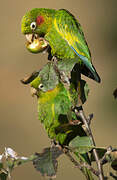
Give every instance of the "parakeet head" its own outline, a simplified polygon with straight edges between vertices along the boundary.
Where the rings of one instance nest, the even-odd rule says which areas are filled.
[[[40,93],[45,93],[47,91],[47,87],[44,85],[40,76],[37,76],[30,84],[32,89],[31,90],[32,95],[34,95],[36,94],[38,97]],[[34,91],[34,94],[33,93]]]
[[[55,10],[49,9],[39,8],[35,8],[25,14],[22,19],[21,24],[21,30],[24,35],[25,35],[28,42],[26,45],[27,49],[32,52],[36,53],[40,52],[48,46],[48,42],[46,41],[45,41],[44,37],[51,27],[52,23],[53,15],[54,17]]]
[[[39,76],[33,80],[30,84],[31,88],[31,92],[32,96],[36,95],[42,103],[50,102],[57,96],[64,91],[65,91],[64,85],[61,83],[57,84],[56,86],[56,84],[52,87],[54,88],[49,88],[48,86],[48,82],[44,83],[43,78],[42,78]]]

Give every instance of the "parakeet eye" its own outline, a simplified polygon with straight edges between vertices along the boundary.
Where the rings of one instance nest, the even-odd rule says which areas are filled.
[[[42,89],[44,87],[43,84],[41,84],[37,87],[40,89]]]
[[[30,24],[30,28],[33,30],[37,29],[36,28],[36,22],[33,22]]]

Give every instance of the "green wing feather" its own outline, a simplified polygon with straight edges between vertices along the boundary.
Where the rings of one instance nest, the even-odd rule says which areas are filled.
[[[91,62],[91,56],[90,51],[89,49],[83,33],[82,28],[78,21],[76,20],[74,16],[67,11],[65,10],[58,10],[55,16],[53,23],[53,27],[61,37],[63,39],[67,42],[69,46],[74,52],[78,57],[79,62],[83,62],[90,72],[88,75],[90,77],[98,82],[100,82],[100,78],[96,71]],[[87,75],[87,72],[84,72],[85,75]]]
[[[91,55],[85,39],[84,36],[84,34],[82,30],[81,26],[72,14],[71,15],[68,11],[64,10],[58,10],[58,12],[56,14],[54,21],[54,25],[57,31],[62,37],[62,38],[66,40],[70,47],[71,45],[79,54],[84,56],[88,58],[89,61],[91,61]]]

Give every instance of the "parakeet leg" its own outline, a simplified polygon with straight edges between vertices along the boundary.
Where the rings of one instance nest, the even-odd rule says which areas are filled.
[[[70,82],[68,77],[66,75],[64,71],[60,71],[60,77],[63,83],[65,83],[69,86],[70,86]]]
[[[55,139],[52,139],[51,142],[51,148],[54,147],[56,147],[57,143]]]

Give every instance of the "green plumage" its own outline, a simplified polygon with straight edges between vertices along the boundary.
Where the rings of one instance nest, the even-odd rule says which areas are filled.
[[[54,68],[54,64],[52,63],[47,63],[39,73],[37,77],[30,83],[31,87],[36,90],[36,94],[38,98],[38,115],[39,119],[44,125],[49,137],[56,140],[61,144],[65,144],[67,145],[71,139],[72,138],[79,134],[81,136],[85,135],[86,134],[78,129],[82,129],[81,126],[74,126],[69,123],[73,121],[78,119],[77,118],[73,110],[72,110],[75,106],[79,104],[79,101],[82,101],[83,104],[86,100],[85,96],[86,92],[88,95],[88,91],[86,89],[87,84],[82,80],[81,79],[77,85],[76,86],[74,81],[74,77],[72,74],[71,80],[70,87],[66,87],[62,81],[60,79],[58,74]],[[57,67],[61,67],[61,62],[59,62]],[[68,66],[66,62],[66,67],[68,70]],[[76,89],[80,90],[79,91],[78,93]]]
[[[40,78],[39,75],[36,79],[31,82],[31,87],[35,88],[37,90],[38,104],[38,114],[39,120],[43,123],[46,130],[50,138],[59,141],[59,143],[64,144],[69,141],[71,140],[69,139],[68,141],[67,137],[70,134],[74,134],[73,136],[77,135],[76,134],[74,130],[76,129],[76,127],[69,124],[69,120],[70,121],[74,119],[77,119],[75,113],[73,112],[71,113],[72,104],[74,104],[74,102],[78,97],[78,96],[74,88],[71,89],[72,94],[67,90],[61,82],[60,82],[52,89],[45,89],[48,87],[45,87],[43,81],[43,77]],[[40,90],[39,88],[42,84],[43,82],[43,86]]]
[[[44,126],[47,132],[49,137],[57,141],[62,145],[66,145],[69,146],[69,142],[74,138],[77,136],[82,137],[86,137],[86,133],[82,127],[82,123],[77,124],[79,125],[74,125],[73,122],[78,119],[78,118],[75,113],[72,109],[74,107],[78,104],[78,102],[83,95],[86,90],[84,85],[82,90],[81,85],[85,83],[81,79],[77,87],[79,88],[79,93],[76,91],[74,83],[73,76],[72,75],[71,82],[69,89],[65,87],[64,83],[61,82],[56,71],[55,71],[53,63],[48,63],[48,64],[44,66],[44,67],[41,71],[40,70],[38,75],[30,84],[31,88],[33,88],[36,95],[38,99],[38,117],[41,122]],[[86,153],[82,154],[74,153],[77,157],[78,161],[82,161],[85,162],[90,163],[89,159]],[[84,167],[83,171],[87,179],[93,180],[92,176],[90,172],[90,171],[85,168]],[[58,65],[58,68],[61,64],[61,61]],[[36,94],[35,92],[36,89]]]
[[[21,28],[23,34],[36,34],[40,37],[42,37],[48,42],[50,47],[51,47],[51,56],[55,56],[59,59],[63,60],[67,58],[72,59],[77,58],[77,63],[81,64],[80,65],[79,68],[82,73],[98,82],[100,82],[100,78],[91,62],[91,55],[83,33],[82,28],[78,21],[71,13],[66,10],[62,9],[60,10],[56,10],[40,8],[38,9],[34,9],[30,11],[23,17],[22,22]],[[35,29],[31,29],[31,25],[32,21],[36,23]],[[43,21],[42,23],[42,19],[43,17]]]
[[[82,123],[75,114],[74,109],[85,102],[87,98],[89,90],[85,81],[81,80],[81,73],[99,82],[100,82],[100,78],[97,73],[92,63],[91,59],[91,55],[80,24],[72,14],[66,10],[62,9],[60,10],[56,10],[41,8],[33,9],[27,13],[25,15],[22,19],[21,28],[23,34],[25,34],[28,41],[27,48],[30,52],[38,53],[45,50],[46,46],[49,54],[48,59],[52,58],[54,56],[58,58],[58,62],[51,62],[46,64],[38,73],[34,78],[30,77],[27,82],[32,86],[33,92],[38,98],[38,117],[41,122],[44,126],[47,132],[49,137],[57,141],[63,146],[69,146],[69,144],[76,136],[80,137],[87,136],[82,126]],[[75,154],[80,162],[85,162],[89,163],[87,153],[75,153]],[[83,168],[83,172],[88,179],[93,179],[90,172],[87,168]],[[74,122],[77,122],[77,125],[74,125]],[[35,45],[37,41],[37,45]]]

